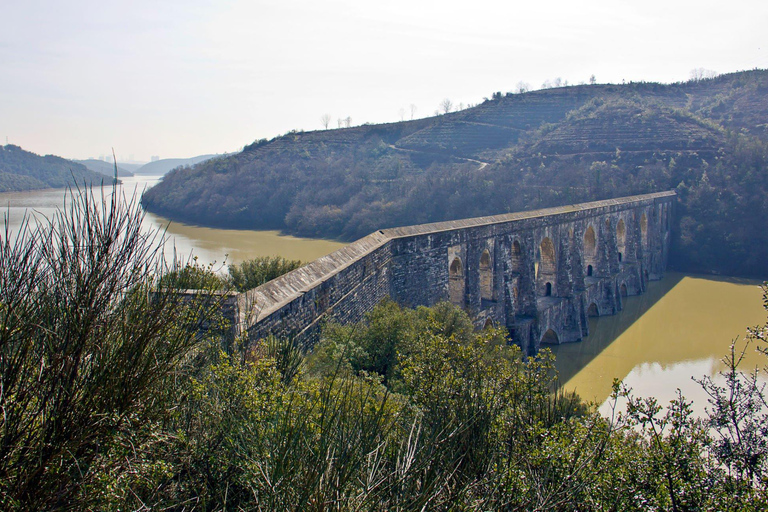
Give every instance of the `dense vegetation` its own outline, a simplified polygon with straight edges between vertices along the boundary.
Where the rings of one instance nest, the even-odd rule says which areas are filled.
[[[228,275],[224,276],[214,271],[214,264],[203,266],[199,265],[196,257],[186,264],[166,273],[163,277],[163,283],[168,282],[181,289],[200,290],[236,291],[243,292],[250,290],[297,268],[303,264],[300,260],[289,260],[280,256],[261,256],[236,264],[228,265]]]
[[[145,207],[168,217],[204,225],[260,229],[281,229],[300,236],[333,237],[351,240],[381,228],[521,210],[670,189],[679,191],[672,263],[680,270],[764,276],[768,273],[768,240],[763,226],[768,222],[768,165],[768,71],[759,70],[676,84],[585,85],[505,95],[499,94],[473,108],[436,117],[398,123],[309,132],[294,132],[247,146],[242,153],[168,173],[162,183],[144,194]]]
[[[16,145],[10,145],[0,146],[0,192],[28,190],[50,188],[58,188],[75,185],[111,183],[112,179],[102,174],[87,169],[84,165],[52,155],[41,156],[25,151]]]
[[[214,292],[178,301],[184,271],[163,266],[163,257],[140,227],[141,213],[118,203],[105,205],[86,197],[45,225],[29,228],[0,245],[0,506],[4,510],[76,509],[83,510],[517,510],[763,510],[768,504],[768,404],[756,374],[745,375],[738,370],[739,351],[731,351],[725,387],[701,381],[712,398],[710,416],[698,421],[682,396],[663,411],[653,399],[639,400],[617,385],[615,395],[628,397],[627,411],[604,419],[577,398],[559,391],[550,353],[525,360],[517,347],[507,345],[503,329],[474,330],[466,313],[449,304],[409,311],[384,301],[357,326],[327,325],[312,353],[305,354],[289,340],[265,339],[253,344],[223,342],[228,331],[216,321],[218,305]],[[753,331],[749,341],[764,350],[767,325]]]

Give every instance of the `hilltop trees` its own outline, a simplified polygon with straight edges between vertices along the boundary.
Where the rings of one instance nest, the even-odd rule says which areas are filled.
[[[255,229],[281,229],[300,236],[337,237],[350,240],[387,227],[503,213],[676,188],[679,194],[673,230],[671,262],[679,270],[765,276],[768,247],[763,226],[768,220],[766,194],[765,123],[768,105],[760,91],[768,86],[768,72],[754,71],[694,83],[579,86],[512,95],[492,94],[495,99],[451,114],[390,124],[365,126],[324,133],[288,134],[225,159],[167,175],[162,182],[144,195],[144,203],[153,212],[188,222]],[[682,109],[679,99],[684,96],[691,98]]]

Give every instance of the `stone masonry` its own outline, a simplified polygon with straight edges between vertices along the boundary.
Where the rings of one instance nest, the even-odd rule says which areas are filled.
[[[615,314],[622,309],[622,297],[644,293],[648,280],[660,279],[665,271],[670,238],[670,220],[675,194],[671,191],[533,211],[381,230],[238,297],[239,329],[254,340],[270,334],[295,338],[307,346],[317,341],[323,321],[357,322],[387,295],[405,306],[431,305],[449,300],[469,311],[479,329],[490,324],[507,328],[513,341],[532,354],[543,344],[577,341],[588,335],[587,316]]]

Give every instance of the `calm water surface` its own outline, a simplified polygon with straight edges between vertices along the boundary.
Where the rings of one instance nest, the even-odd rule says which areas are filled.
[[[215,262],[220,264],[226,259],[226,263],[235,263],[258,256],[280,255],[289,259],[296,259],[308,262],[330,253],[344,246],[344,243],[328,240],[299,238],[281,235],[276,231],[256,231],[215,229],[185,225],[148,213],[145,218],[144,225],[147,230],[156,229],[163,230],[167,228],[167,246],[169,253],[174,245],[178,256],[185,258],[192,254],[198,257],[198,261],[203,264]],[[9,216],[11,229],[17,232],[25,211],[40,216],[50,217],[56,210],[64,205],[65,190],[61,189],[48,189],[35,191],[7,193],[0,194],[0,206]],[[138,198],[144,190],[158,183],[159,177],[138,176],[130,178],[121,178],[123,182],[118,188],[119,192],[130,198],[135,192]],[[108,186],[103,189],[106,196],[112,194],[112,186]],[[97,194],[101,195],[101,189],[96,189]]]
[[[610,412],[609,396],[614,378],[622,379],[639,396],[656,396],[663,405],[675,397],[676,389],[680,388],[687,399],[694,401],[694,409],[699,415],[707,404],[707,397],[692,377],[698,378],[707,375],[715,377],[726,368],[721,360],[728,352],[732,339],[743,340],[748,326],[765,325],[766,313],[762,306],[760,282],[726,278],[722,279],[671,273],[660,282],[651,282],[645,295],[625,298],[625,309],[618,315],[590,319],[590,336],[583,341],[554,347],[558,368],[566,388],[577,391],[582,397],[600,404],[602,413]],[[768,363],[768,357],[757,353],[753,347],[747,352],[743,367],[748,370]]]

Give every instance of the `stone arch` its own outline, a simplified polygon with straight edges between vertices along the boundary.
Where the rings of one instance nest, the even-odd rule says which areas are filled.
[[[494,325],[492,319],[487,317],[484,323],[483,329],[486,329],[493,328]]]
[[[585,276],[592,276],[597,262],[597,239],[595,231],[593,227],[590,224],[585,231],[584,238],[583,262],[585,266]]]
[[[625,283],[622,283],[620,287],[620,296],[622,297],[626,297],[628,296],[627,287]]]
[[[494,300],[493,291],[493,271],[490,250],[486,249],[481,254],[479,266],[480,288],[481,299],[488,300]]]
[[[599,309],[596,303],[592,302],[589,306],[587,311],[587,315],[590,317],[599,317]]]
[[[541,341],[542,344],[559,344],[559,338],[556,332],[552,329],[548,329],[542,336]]]
[[[546,296],[551,296],[552,294],[552,284],[551,282],[547,282],[545,283],[544,294]]]
[[[545,237],[540,244],[540,261],[542,274],[554,274],[556,271],[556,254],[554,245],[550,238]]]
[[[449,267],[449,299],[451,303],[461,306],[464,306],[465,284],[463,263],[459,256],[454,258]]]
[[[624,220],[620,219],[616,226],[616,236],[618,255],[618,261],[622,262],[626,247],[626,226]]]
[[[640,219],[641,244],[642,248],[643,248],[644,252],[648,249],[648,219],[644,211]]]
[[[546,294],[547,290],[551,296],[555,293],[556,285],[556,274],[557,270],[555,246],[550,238],[546,237],[540,243],[540,259],[537,273],[541,294]]]
[[[516,240],[512,243],[511,252],[511,271],[514,273],[522,273],[523,263],[523,256],[521,244]]]

